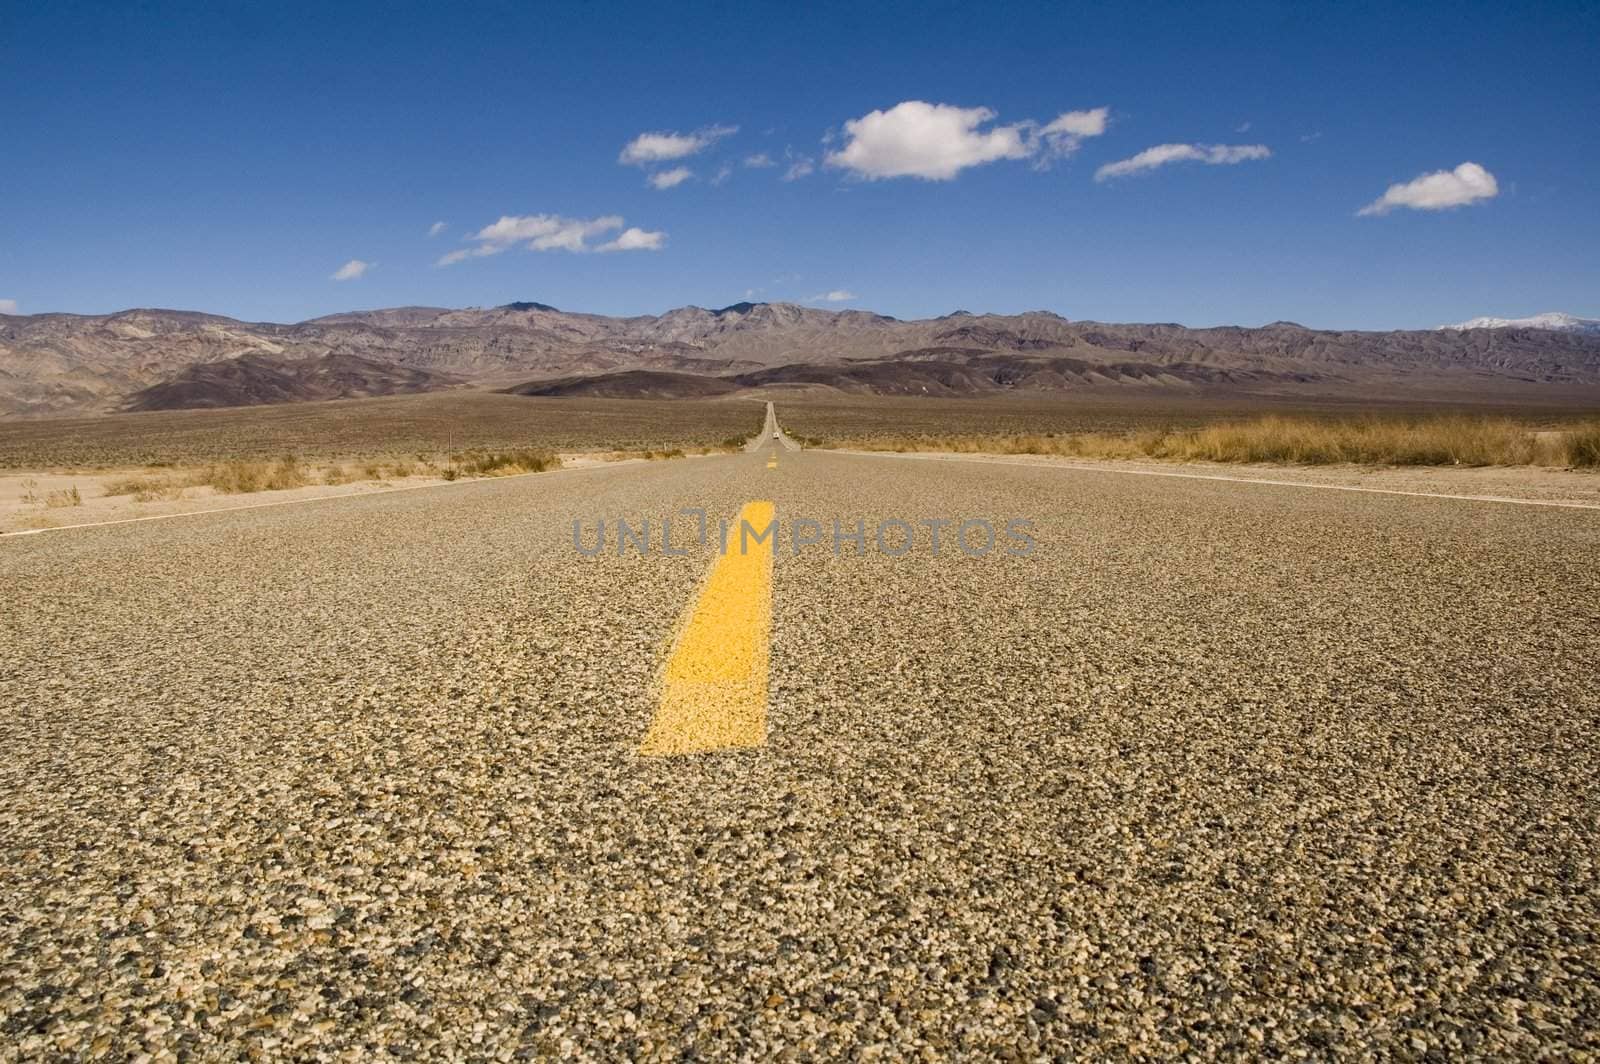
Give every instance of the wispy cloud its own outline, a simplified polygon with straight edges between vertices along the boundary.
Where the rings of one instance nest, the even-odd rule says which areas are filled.
[[[854,293],[843,289],[836,289],[810,297],[807,301],[812,303],[823,302],[835,303],[853,301],[858,298]]]
[[[734,174],[735,170],[734,164],[730,163],[723,163],[709,181],[714,186],[719,186],[726,182]]]
[[[347,262],[331,275],[330,279],[336,281],[347,281],[361,278],[377,264],[357,259],[352,259]]]
[[[1384,215],[1397,208],[1424,210],[1440,210],[1458,207],[1493,198],[1498,195],[1499,189],[1496,177],[1481,165],[1471,161],[1460,164],[1453,170],[1442,170],[1421,175],[1408,182],[1392,184],[1381,197],[1359,210],[1357,216]]]
[[[746,156],[743,160],[743,165],[747,168],[769,168],[777,165],[775,161],[765,153],[758,153]]]
[[[1246,161],[1270,158],[1271,152],[1265,145],[1232,145],[1164,144],[1146,149],[1129,158],[1101,166],[1095,173],[1095,181],[1102,181],[1145,172],[1175,163],[1192,161],[1210,165],[1232,165]]]
[[[1109,120],[1109,107],[1065,112],[1047,124],[1026,120],[1009,124],[993,124],[998,114],[988,107],[963,107],[912,100],[844,122],[845,147],[827,154],[825,163],[869,180],[904,177],[949,181],[965,169],[1002,160],[1041,157],[1041,161],[1075,152],[1085,138],[1103,135]]]
[[[691,179],[694,175],[689,168],[681,166],[649,175],[648,181],[654,188],[662,190],[673,188]]]
[[[438,236],[446,230],[446,222],[442,221],[437,221],[430,226],[427,234],[430,238]]]
[[[625,165],[645,165],[684,158],[698,153],[721,139],[737,132],[737,126],[714,125],[689,133],[659,131],[642,133],[624,147],[617,161]]]
[[[0,314],[15,315],[18,313],[18,302],[14,299],[0,299]]]
[[[535,251],[563,250],[577,253],[593,251],[657,250],[664,245],[666,233],[629,228],[607,243],[596,247],[589,242],[624,227],[622,216],[611,215],[590,219],[573,219],[555,215],[539,214],[526,216],[503,216],[494,223],[481,229],[471,237],[477,245],[451,251],[437,261],[436,266],[449,266],[471,258],[495,255],[520,245]]]
[[[792,156],[781,180],[788,182],[798,180],[808,176],[815,171],[815,160],[808,156]]]
[[[659,231],[647,231],[637,227],[629,227],[613,240],[595,249],[600,252],[632,251],[637,250],[659,250],[665,245],[666,233]]]
[[[1047,150],[1047,156],[1064,157],[1077,151],[1085,139],[1103,135],[1109,123],[1109,107],[1099,107],[1094,109],[1065,112],[1039,130]]]

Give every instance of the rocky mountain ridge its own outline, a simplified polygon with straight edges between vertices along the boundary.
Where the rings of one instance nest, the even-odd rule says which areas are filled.
[[[175,403],[221,405],[293,400],[306,389],[323,398],[474,384],[499,387],[637,371],[711,377],[742,388],[882,389],[907,395],[931,381],[933,370],[913,371],[918,362],[971,367],[972,358],[1007,355],[1028,365],[999,372],[1001,385],[1072,389],[1114,387],[1294,388],[1299,387],[1492,389],[1507,384],[1600,387],[1600,334],[1526,327],[1378,332],[1314,330],[1286,321],[1259,327],[1188,328],[1177,324],[1119,324],[1072,320],[1044,310],[1008,315],[957,313],[911,322],[860,310],[835,311],[786,303],[737,303],[721,308],[681,307],[659,315],[620,317],[562,311],[539,301],[484,308],[401,307],[336,314],[294,324],[252,323],[200,312],[138,309],[103,315],[48,314],[0,316],[0,416],[97,413]],[[1090,367],[1139,366],[1137,372],[1065,370],[1045,364],[1061,357]],[[942,387],[964,394],[965,369]],[[248,360],[209,372],[197,369],[238,360]],[[818,370],[855,365],[857,371]]]

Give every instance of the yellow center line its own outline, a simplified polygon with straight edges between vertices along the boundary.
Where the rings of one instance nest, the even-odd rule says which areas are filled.
[[[744,505],[737,521],[729,529],[726,551],[717,557],[695,601],[689,606],[662,673],[660,701],[639,751],[642,756],[661,756],[760,746],[765,743],[769,648],[771,628],[771,585],[776,527],[764,541],[741,531],[745,526],[762,535],[773,525],[775,509],[771,501],[752,501]]]

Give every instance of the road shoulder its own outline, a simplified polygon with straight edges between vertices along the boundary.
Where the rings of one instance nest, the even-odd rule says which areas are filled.
[[[1350,465],[1304,466],[1067,458],[1052,456],[972,453],[841,450],[834,453],[877,458],[1018,465],[1106,473],[1250,483],[1269,485],[1429,496],[1493,502],[1526,503],[1600,509],[1600,474],[1565,469],[1538,467],[1370,467]]]

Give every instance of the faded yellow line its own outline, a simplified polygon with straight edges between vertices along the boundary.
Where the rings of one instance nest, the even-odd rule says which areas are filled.
[[[695,601],[690,606],[662,673],[660,700],[639,752],[646,756],[662,756],[761,746],[765,743],[774,530],[764,543],[740,534],[743,524],[763,533],[773,521],[775,509],[770,501],[751,501],[742,508],[739,518],[729,529],[726,552],[718,556]]]

